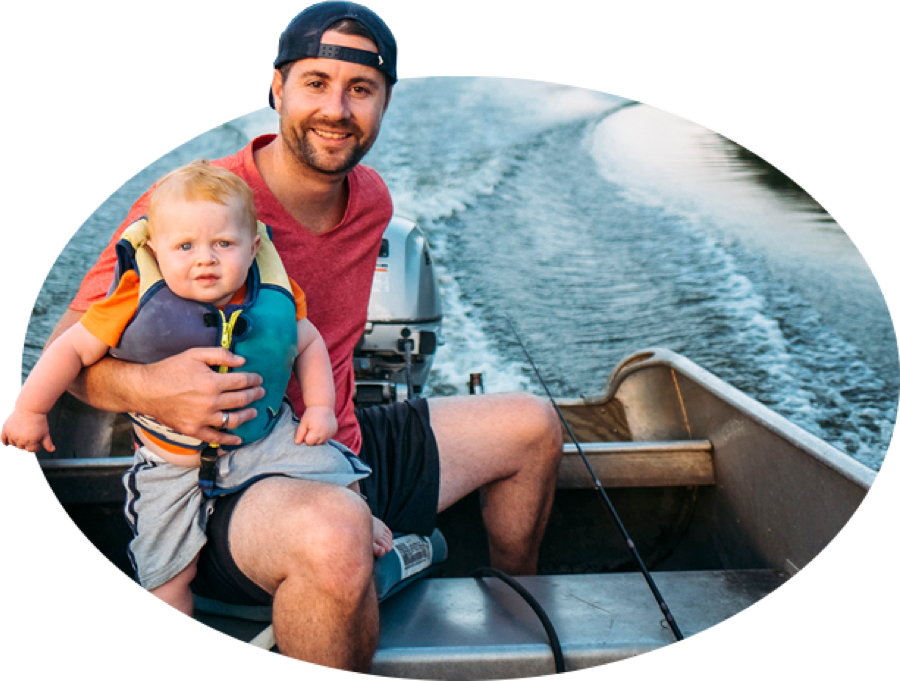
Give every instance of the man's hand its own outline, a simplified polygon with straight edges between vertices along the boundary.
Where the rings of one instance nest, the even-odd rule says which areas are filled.
[[[319,406],[308,406],[305,410],[295,434],[295,444],[317,445],[323,444],[333,437],[337,431],[337,424],[334,411],[331,407]]]
[[[261,387],[262,377],[257,374],[240,372],[218,373],[216,366],[238,368],[245,363],[245,359],[221,348],[196,348],[153,364],[139,365],[137,380],[134,389],[134,407],[128,410],[150,415],[161,423],[182,433],[213,444],[236,445],[241,443],[240,437],[217,430],[222,426],[224,414],[229,413],[228,428],[232,429],[256,416],[256,409],[246,406],[263,397],[266,391]]]
[[[17,409],[7,420],[3,427],[0,439],[3,445],[11,445],[34,454],[42,447],[49,452],[53,452],[55,448],[50,438],[48,422],[46,414],[33,412]]]

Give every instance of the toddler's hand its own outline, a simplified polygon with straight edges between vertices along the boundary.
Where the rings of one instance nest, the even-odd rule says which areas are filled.
[[[309,406],[305,411],[295,434],[295,444],[322,445],[335,435],[337,431],[337,424],[333,409],[321,406]]]
[[[11,445],[23,450],[35,453],[43,446],[46,451],[51,452],[55,449],[49,434],[49,425],[45,414],[16,410],[7,420],[3,427],[0,439],[4,445]]]

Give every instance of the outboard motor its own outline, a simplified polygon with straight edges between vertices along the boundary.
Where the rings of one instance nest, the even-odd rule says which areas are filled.
[[[354,400],[359,407],[400,401],[421,393],[432,366],[437,346],[443,343],[441,335],[442,314],[439,289],[432,258],[423,232],[413,221],[396,215],[385,230],[374,277],[365,330],[354,351],[354,371],[356,386]]]

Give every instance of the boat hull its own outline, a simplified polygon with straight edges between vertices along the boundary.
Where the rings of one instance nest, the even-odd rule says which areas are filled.
[[[650,348],[621,361],[598,394],[558,402],[686,637],[736,614],[773,591],[811,561],[837,535],[862,502],[876,474],[678,354]],[[463,679],[535,676],[554,671],[546,634],[523,601],[498,580],[471,578],[472,571],[488,563],[487,541],[481,520],[477,491],[439,515],[438,524],[447,539],[450,557],[435,573],[382,604],[382,635],[372,671],[394,677]],[[540,556],[539,574],[522,580],[556,624],[568,669],[595,666],[640,654],[675,641],[641,575],[637,571],[572,442],[566,444],[556,495]],[[130,458],[116,457],[115,436],[107,434],[69,444],[77,452],[91,451],[91,441],[102,444],[99,457],[41,460],[45,476],[71,517],[90,540],[123,571],[131,573],[123,551],[131,535],[120,512],[124,494],[120,480]],[[245,642],[257,637],[267,624],[199,613],[197,618]]]

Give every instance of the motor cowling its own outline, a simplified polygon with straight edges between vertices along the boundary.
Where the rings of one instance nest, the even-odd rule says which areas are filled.
[[[395,215],[384,234],[374,276],[365,330],[354,351],[354,371],[356,382],[354,399],[358,407],[406,399],[422,392],[432,366],[437,347],[444,342],[441,336],[442,313],[440,295],[434,264],[424,233],[411,219]]]

